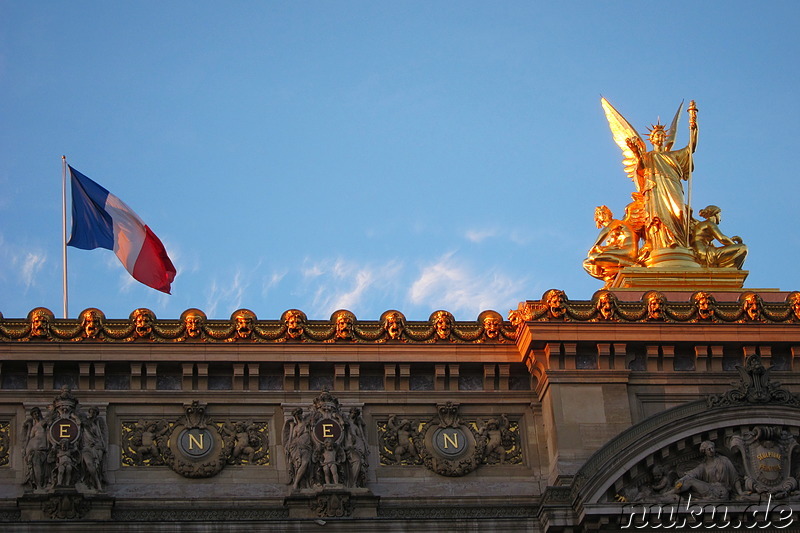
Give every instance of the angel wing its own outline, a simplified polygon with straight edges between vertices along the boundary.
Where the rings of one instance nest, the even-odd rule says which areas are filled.
[[[668,135],[665,142],[665,150],[670,151],[675,142],[677,132],[677,128],[684,101],[682,100],[669,128]]]
[[[621,148],[623,155],[623,162],[624,168],[627,174],[634,182],[637,188],[637,191],[641,192],[644,185],[644,179],[643,175],[639,170],[639,157],[631,148],[628,144],[629,139],[639,146],[640,153],[644,153],[646,149],[645,143],[637,131],[630,124],[605,98],[601,97],[601,103],[610,127],[614,141]]]

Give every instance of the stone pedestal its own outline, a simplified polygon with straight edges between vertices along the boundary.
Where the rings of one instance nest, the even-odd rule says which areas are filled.
[[[81,520],[111,520],[111,513],[115,498],[104,494],[84,494],[74,489],[56,489],[52,491],[28,493],[17,499],[17,505],[20,511],[20,519],[24,521],[33,520],[37,521],[46,520],[60,521]]]
[[[615,289],[660,290],[691,290],[733,290],[742,289],[745,280],[750,272],[731,268],[696,268],[638,267],[627,267],[620,270],[610,288]]]
[[[289,508],[289,519],[302,518],[326,519],[333,518],[376,518],[379,499],[367,488],[348,488],[341,485],[325,485],[317,488],[296,490],[286,497],[284,504]]]
[[[648,268],[661,268],[677,270],[689,270],[702,268],[700,264],[698,263],[693,250],[683,247],[675,247],[673,248],[662,248],[651,251],[646,262]]]

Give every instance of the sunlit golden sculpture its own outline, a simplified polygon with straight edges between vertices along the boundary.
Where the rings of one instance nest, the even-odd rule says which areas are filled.
[[[718,225],[721,221],[721,211],[718,206],[710,205],[699,211],[699,215],[706,220],[694,224],[693,233],[693,245],[697,258],[702,265],[707,267],[734,268],[741,269],[747,254],[747,246],[742,244],[742,240],[739,236],[728,237],[720,231]],[[723,245],[719,247],[714,245],[715,240]]]
[[[690,139],[687,146],[678,150],[672,150],[675,141],[679,117],[683,104],[680,105],[669,129],[659,123],[651,127],[649,137],[653,150],[647,151],[643,140],[637,131],[603,97],[601,101],[615,141],[623,152],[625,168],[636,186],[638,192],[644,195],[649,220],[647,240],[652,250],[678,247],[688,248],[690,244],[688,229],[688,212],[682,182],[688,179],[692,170],[692,154],[697,146],[698,128],[696,119],[697,109],[693,100],[690,104]]]
[[[613,214],[608,207],[603,205],[596,208],[595,213],[595,219],[597,226],[601,230],[583,265],[585,270],[594,277],[603,280],[608,284],[614,280],[620,268],[637,264],[638,260],[638,238],[633,229],[628,223],[613,218]]]
[[[733,268],[741,271],[748,249],[739,237],[728,237],[719,230],[720,209],[710,205],[699,213],[706,220],[698,221],[692,217],[691,200],[691,177],[693,169],[693,156],[698,140],[697,107],[693,100],[689,105],[689,142],[684,148],[674,149],[680,114],[683,108],[682,102],[669,127],[658,123],[651,127],[648,138],[652,147],[649,152],[642,137],[604,97],[601,102],[615,142],[623,152],[623,166],[634,184],[633,202],[628,205],[623,220],[614,219],[607,206],[598,207],[594,218],[601,230],[583,265],[589,274],[606,282],[606,287],[632,287],[660,276],[657,282],[669,287],[697,285],[704,288],[712,278],[717,286],[740,285],[747,273],[733,274]],[[682,272],[666,282],[664,275],[652,270]],[[703,269],[731,269],[714,273],[703,273]],[[689,186],[684,190],[685,180]]]

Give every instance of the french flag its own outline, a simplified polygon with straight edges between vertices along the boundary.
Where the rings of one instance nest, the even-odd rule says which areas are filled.
[[[135,212],[117,197],[91,179],[69,166],[72,196],[72,235],[67,245],[86,250],[101,248],[113,250],[130,274],[138,281],[154,289],[170,294],[171,284],[175,277],[176,271],[162,243],[146,224],[137,216]]]

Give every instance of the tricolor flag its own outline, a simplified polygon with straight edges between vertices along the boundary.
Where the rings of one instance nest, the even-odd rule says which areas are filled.
[[[91,250],[99,247],[113,250],[127,270],[135,279],[152,288],[170,294],[171,282],[175,279],[176,271],[161,241],[125,203],[98,184],[70,166],[72,197],[72,235],[67,245],[82,249]]]

